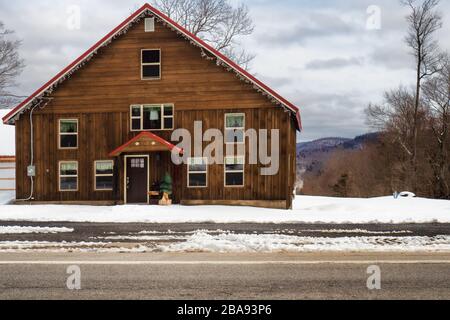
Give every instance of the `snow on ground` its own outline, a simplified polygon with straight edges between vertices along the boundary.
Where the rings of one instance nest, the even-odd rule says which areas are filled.
[[[69,242],[23,241],[0,241],[0,252],[98,252],[197,252],[230,253],[271,253],[294,252],[450,252],[450,236],[444,236],[426,237],[418,236],[412,237],[384,236],[341,237],[337,238],[293,236],[270,234],[237,234],[229,232],[225,232],[218,234],[210,234],[203,231],[199,231],[188,237],[174,237],[169,239],[174,241],[161,243],[162,240],[170,240],[166,237],[154,237],[150,239],[146,236],[129,238],[123,237],[118,239],[137,240],[129,244],[109,242]]]
[[[387,237],[383,236],[373,237],[342,237],[338,238],[306,237],[279,235],[243,234],[225,233],[218,235],[212,235],[202,232],[198,232],[183,242],[160,246],[159,249],[165,252],[212,252],[225,253],[248,252],[350,252],[354,251],[361,252],[450,252],[450,236],[422,237]]]
[[[66,233],[70,233],[74,231],[75,230],[71,228],[61,227],[33,227],[11,226],[0,226],[0,234],[6,234],[10,235],[11,234],[47,234]]]
[[[0,191],[0,205],[3,205],[8,203],[15,198],[15,191]]]
[[[107,207],[87,206],[49,205],[18,206],[12,205],[0,205],[0,221],[29,221],[52,222],[60,221],[75,222],[99,222],[126,223],[130,222],[149,223],[197,223],[204,222],[227,223],[319,223],[422,223],[434,222],[450,223],[450,201],[419,198],[405,198],[395,199],[391,197],[364,199],[299,196],[294,200],[294,210],[281,210],[246,207],[212,206],[135,206],[131,205]],[[0,196],[4,203],[11,198],[12,194]]]

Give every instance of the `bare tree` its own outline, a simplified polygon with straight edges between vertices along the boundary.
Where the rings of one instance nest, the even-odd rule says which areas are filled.
[[[448,164],[450,160],[449,158],[450,130],[450,58],[447,54],[444,64],[439,73],[424,83],[423,88],[424,97],[431,112],[431,122],[430,126],[437,145],[431,158],[434,174],[435,196],[442,198],[446,198],[450,197],[449,172],[449,168]]]
[[[424,106],[423,102],[419,103],[419,108],[416,113],[414,103],[415,99],[415,95],[413,91],[403,87],[386,92],[384,98],[384,103],[377,105],[371,103],[366,110],[367,120],[368,124],[374,128],[383,132],[383,141],[397,150],[396,163],[395,169],[393,173],[397,176],[402,176],[403,186],[409,189],[414,188],[415,178],[411,174],[411,159],[414,153],[415,141],[415,124],[414,119],[417,119],[417,123],[421,125],[417,127],[417,137],[420,137],[420,145],[423,145],[424,138],[426,129],[425,124],[427,117],[427,110]],[[419,166],[424,167],[423,160]],[[421,155],[425,152],[421,149]]]
[[[4,28],[4,24],[0,21],[0,107],[9,107],[22,97],[12,94],[10,90],[15,84],[14,80],[21,72],[24,65],[23,60],[19,59],[18,49],[22,43],[17,40],[11,40],[7,37],[13,33],[13,32]]]
[[[441,0],[401,0],[402,4],[410,8],[410,13],[407,17],[409,28],[406,40],[407,45],[412,49],[412,53],[416,60],[416,88],[414,104],[413,133],[413,144],[412,148],[411,161],[413,184],[413,190],[416,191],[417,175],[417,156],[418,150],[417,146],[418,132],[418,116],[420,104],[421,85],[423,80],[439,71],[439,62],[442,57],[439,52],[437,42],[434,38],[435,32],[442,27],[442,19],[441,15],[436,9]]]
[[[250,62],[254,59],[254,55],[248,53],[244,50],[239,48],[239,39],[243,36],[250,35],[254,30],[253,22],[250,16],[248,7],[244,4],[233,7],[228,0],[153,0],[154,5],[167,14],[172,19],[176,21],[193,34],[201,38],[219,51],[223,53],[245,68],[248,68]]]

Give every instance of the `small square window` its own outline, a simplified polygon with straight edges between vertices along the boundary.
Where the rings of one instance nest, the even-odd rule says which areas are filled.
[[[245,173],[245,157],[226,157],[224,163],[225,185],[227,187],[244,187]]]
[[[208,175],[208,171],[207,158],[188,158],[188,186],[190,188],[203,188],[207,187],[208,183],[207,179]]]
[[[160,77],[160,66],[158,65],[143,65],[142,70],[142,75],[143,79],[159,79]]]
[[[59,119],[59,149],[76,149],[78,146],[78,119]]]
[[[245,114],[225,114],[225,144],[245,144]]]
[[[157,49],[141,50],[141,76],[143,80],[160,79],[161,75],[161,50]]]
[[[59,190],[64,192],[65,191],[78,191],[78,162],[74,161],[63,161],[65,162],[60,162],[59,167]]]
[[[113,191],[114,162],[109,160],[108,160],[106,161],[95,161],[95,191]]]

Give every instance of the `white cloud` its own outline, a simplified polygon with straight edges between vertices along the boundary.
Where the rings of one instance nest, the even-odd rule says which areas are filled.
[[[331,135],[351,137],[367,131],[363,111],[369,102],[380,100],[384,90],[401,85],[411,85],[413,81],[413,60],[403,42],[406,24],[404,17],[406,12],[395,0],[377,0],[375,4],[381,8],[381,30],[370,31],[365,28],[367,16],[366,10],[368,6],[374,4],[372,0],[323,1],[285,1],[251,0],[248,2],[256,27],[255,33],[243,42],[243,46],[257,55],[251,70],[281,94],[301,107],[305,130],[301,137],[302,141]],[[17,0],[0,3],[1,18],[9,28],[16,30],[17,36],[23,40],[21,54],[28,64],[20,80],[19,94],[29,94],[77,57],[143,3],[139,1],[105,0],[90,1],[86,0],[35,1]],[[72,31],[67,28],[67,8],[72,5],[79,5],[81,10],[81,29]],[[444,20],[444,28],[438,35],[444,49],[450,50],[450,19],[447,15]],[[450,12],[450,1],[444,1],[441,5],[443,13]]]

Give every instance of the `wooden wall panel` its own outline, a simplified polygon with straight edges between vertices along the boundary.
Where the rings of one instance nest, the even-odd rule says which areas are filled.
[[[263,129],[280,129],[280,170],[277,176],[260,176],[261,165],[246,165],[244,188],[224,188],[224,165],[209,165],[209,187],[204,189],[187,188],[187,166],[175,167],[171,165],[169,153],[152,153],[150,159],[151,178],[150,184],[161,179],[167,170],[174,178],[175,201],[186,200],[290,200],[295,180],[295,146],[296,134],[294,122],[282,108],[272,103],[248,84],[239,80],[235,74],[217,66],[214,62],[201,58],[200,50],[167,28],[158,24],[155,33],[145,33],[143,23],[139,23],[107,47],[100,49],[96,56],[57,88],[51,96],[52,100],[44,109],[36,109],[34,116],[35,132],[35,160],[37,171],[35,182],[35,201],[92,201],[123,200],[124,161],[117,161],[120,176],[117,195],[113,192],[95,192],[94,187],[94,160],[107,160],[110,152],[138,134],[130,131],[130,104],[171,103],[175,104],[175,128],[185,128],[193,133],[194,121],[203,121],[203,129],[216,128],[223,130],[225,113],[246,113],[246,128]],[[17,198],[24,198],[29,195],[30,183],[26,173],[26,168],[30,161],[30,126],[27,112],[16,123]],[[144,81],[140,79],[140,49],[162,48],[162,80]],[[79,148],[75,150],[58,150],[58,121],[62,118],[79,118]],[[58,192],[58,162],[76,159],[79,163],[79,190],[75,192]],[[171,131],[158,131],[154,133],[167,140],[171,138]]]

